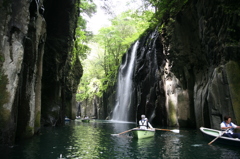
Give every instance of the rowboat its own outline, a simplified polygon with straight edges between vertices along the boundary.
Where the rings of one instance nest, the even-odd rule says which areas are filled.
[[[70,119],[66,117],[65,116],[65,121],[70,121],[72,119]]]
[[[218,130],[212,129],[201,127],[200,126],[200,130],[205,138],[212,140],[218,137],[219,137],[215,142],[219,143],[224,144],[235,146],[240,146],[240,139],[236,138],[233,138],[221,136],[222,135],[222,131]]]
[[[75,120],[81,120],[81,117],[80,116],[76,116]]]
[[[82,119],[82,122],[90,122],[90,119]]]
[[[138,129],[132,129],[133,138],[134,137],[139,139],[143,138],[146,138],[153,137],[155,133],[155,129],[142,129],[136,128]]]

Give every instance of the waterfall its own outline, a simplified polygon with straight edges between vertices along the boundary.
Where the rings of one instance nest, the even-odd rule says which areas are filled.
[[[128,113],[131,105],[132,89],[132,76],[134,68],[135,58],[136,60],[136,55],[138,44],[140,42],[136,41],[132,48],[130,56],[132,57],[128,58],[129,54],[129,51],[126,55],[126,58],[124,62],[120,67],[119,70],[118,74],[117,89],[116,99],[115,108],[114,108],[112,120],[123,121],[128,121]]]

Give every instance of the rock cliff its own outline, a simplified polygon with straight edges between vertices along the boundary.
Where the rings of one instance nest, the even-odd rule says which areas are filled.
[[[239,2],[233,1],[226,2],[219,0],[210,1],[206,0],[191,0],[185,5],[180,12],[174,15],[170,15],[166,14],[159,25],[156,30],[150,28],[139,40],[140,44],[138,49],[136,66],[133,78],[135,85],[133,91],[137,95],[133,100],[137,103],[135,107],[136,113],[129,114],[138,120],[141,114],[146,114],[152,123],[156,125],[169,126],[191,127],[196,128],[203,126],[219,129],[219,125],[223,119],[223,116],[228,115],[232,116],[234,122],[240,124],[240,97],[239,99],[240,63],[240,24],[239,19],[240,13],[238,8]]]
[[[75,94],[80,80],[82,75],[83,71],[81,64],[78,58],[74,58],[71,53],[73,48],[73,42],[75,34],[75,29],[77,24],[77,20],[79,13],[78,5],[79,1],[57,0],[49,0],[44,2],[45,10],[46,10],[44,15],[46,19],[47,25],[47,34],[45,51],[43,61],[42,96],[42,124],[47,125],[51,125],[62,124],[64,121],[64,117],[67,116],[70,118],[75,118],[76,113],[72,110],[76,108]]]
[[[82,74],[82,68],[79,60],[77,58],[73,63],[71,56],[72,43],[73,43],[78,13],[76,5],[80,1],[52,0],[43,2],[42,0],[14,0],[10,1],[4,0],[0,2],[0,23],[1,27],[0,32],[0,119],[0,143],[7,144],[13,144],[16,139],[26,138],[31,136],[39,131],[41,124],[48,124],[50,119],[58,120],[62,119],[60,115],[51,116],[45,115],[57,111],[62,113],[62,117],[66,112],[71,113],[72,105],[75,101],[75,93],[80,78]],[[51,97],[48,92],[55,93]],[[46,102],[47,97],[51,102]],[[61,107],[56,109],[56,105]]]
[[[157,28],[148,30],[139,40],[139,44],[136,63],[133,77],[134,85],[133,93],[134,111],[131,115],[131,120],[138,120],[141,114],[145,114],[153,124],[164,126],[197,127],[203,126],[217,128],[225,115],[230,115],[235,123],[240,124],[240,47],[240,12],[238,7],[240,3],[232,0],[226,2],[221,0],[190,0],[177,14],[170,16],[166,14]],[[75,98],[76,89],[82,74],[82,67],[80,61],[71,54],[72,51],[77,18],[79,14],[77,7],[79,1],[59,0],[49,0],[45,1],[37,0],[14,0],[10,1],[2,0],[0,4],[0,23],[1,27],[0,32],[0,137],[0,143],[13,144],[16,139],[27,138],[38,132],[41,125],[51,125],[62,124],[65,115],[72,117],[76,107]],[[112,115],[114,99],[113,89],[109,87],[109,92],[105,93],[102,99],[94,99],[94,101],[86,101],[86,105],[95,105],[87,110],[86,115],[90,113],[98,118],[103,119]]]
[[[236,96],[239,92],[239,82],[240,78],[239,74],[240,46],[240,37],[235,35],[240,35],[239,9],[234,6],[239,6],[239,2],[233,1],[226,2],[218,0],[212,1],[190,1],[181,12],[178,13],[174,19],[169,19],[163,22],[167,25],[163,29],[161,34],[165,55],[171,64],[168,70],[171,71],[167,75],[176,78],[177,82],[167,84],[168,78],[165,81],[165,85],[169,88],[165,91],[172,91],[172,95],[165,94],[169,99],[167,103],[177,101],[175,105],[176,110],[177,125],[184,126],[192,126],[197,127],[204,126],[219,129],[219,125],[225,115],[230,115],[236,123],[240,124],[240,98]],[[172,72],[175,76],[171,76]]]

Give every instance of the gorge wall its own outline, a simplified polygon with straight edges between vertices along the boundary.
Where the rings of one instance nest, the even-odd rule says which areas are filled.
[[[162,22],[156,30],[150,28],[139,40],[140,44],[138,50],[134,76],[135,89],[131,90],[137,94],[133,100],[137,103],[134,109],[137,111],[130,115],[139,120],[141,114],[146,114],[147,116],[154,125],[187,127],[198,128],[202,126],[219,129],[219,125],[223,119],[223,116],[228,115],[232,116],[233,122],[240,124],[240,97],[239,99],[240,89],[240,43],[239,38],[240,32],[239,9],[235,6],[239,6],[239,2],[233,1],[226,2],[219,0],[207,1],[209,0],[191,0],[185,5],[182,10],[173,16],[166,14]],[[109,106],[108,100],[103,100],[104,106]],[[108,111],[108,115],[111,116],[111,111]]]
[[[198,1],[194,0],[189,2],[182,11],[177,14],[173,19],[170,18],[164,21],[165,26],[161,32],[161,39],[163,47],[163,52],[166,57],[167,64],[164,69],[165,78],[163,80],[165,89],[166,103],[168,113],[168,125],[190,126],[199,128],[200,126],[204,126],[219,129],[219,125],[223,119],[223,116],[228,115],[232,116],[234,122],[240,124],[240,116],[239,112],[240,108],[239,87],[240,75],[239,77],[240,43],[239,37],[240,33],[239,10],[235,7],[240,3],[235,1],[224,2],[220,0],[208,1]],[[176,115],[174,115],[174,109],[171,114],[171,107],[175,107]]]
[[[182,10],[173,16],[166,14],[158,28],[149,30],[140,38],[133,78],[134,84],[133,94],[134,112],[130,114],[131,120],[138,121],[141,114],[145,114],[154,125],[169,126],[192,127],[196,128],[203,126],[217,128],[225,115],[230,115],[235,123],[240,124],[240,82],[240,24],[238,7],[240,3],[232,0],[226,2],[221,0],[189,0]],[[16,139],[27,138],[38,132],[42,124],[54,126],[63,123],[64,116],[73,117],[76,106],[75,97],[77,86],[82,75],[82,67],[80,61],[71,54],[73,46],[77,18],[79,14],[78,8],[79,0],[43,0],[1,0],[0,5],[0,26],[0,82],[0,143],[13,144]],[[87,115],[92,115],[100,119],[111,119],[114,103],[114,88],[110,88],[103,96],[102,99],[96,98],[92,101],[86,101],[82,103],[88,109],[81,109]],[[95,107],[88,108],[91,105]]]
[[[18,139],[30,137],[39,131],[41,125],[55,125],[56,123],[63,124],[64,115],[71,116],[72,109],[75,108],[75,94],[82,72],[82,68],[79,59],[73,60],[71,55],[77,20],[79,13],[77,8],[79,1],[57,0],[44,1],[40,0],[9,0],[11,1],[3,0],[0,3],[0,8],[1,12],[0,17],[0,84],[0,144],[12,144]]]

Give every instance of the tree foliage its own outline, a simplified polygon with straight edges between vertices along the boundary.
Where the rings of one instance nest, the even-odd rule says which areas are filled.
[[[155,12],[154,17],[153,15],[152,19],[155,23],[159,23],[162,19],[167,18],[167,19],[177,14],[188,1],[189,0],[143,0],[145,8],[149,7],[153,7]]]
[[[187,0],[142,0],[143,4],[141,7],[134,11],[130,10],[123,13],[111,19],[111,26],[102,28],[100,29],[99,34],[95,35],[94,36],[91,42],[91,51],[90,56],[88,56],[83,65],[84,69],[84,74],[81,80],[79,88],[79,94],[77,94],[77,100],[81,101],[85,99],[94,97],[96,95],[101,96],[104,91],[109,87],[113,86],[116,81],[117,72],[120,65],[122,56],[127,50],[134,41],[138,39],[141,34],[148,28],[151,26],[156,27],[160,23],[162,19],[169,19],[181,10],[184,5],[189,1]],[[112,11],[106,6],[105,10],[110,13]],[[133,4],[134,3],[140,0],[131,0]],[[84,48],[87,50],[89,48]]]
[[[86,30],[86,27],[87,21],[83,18],[87,16],[91,17],[96,11],[96,5],[91,1],[93,0],[81,0],[79,6],[76,6],[79,8],[80,12],[80,14],[78,18],[77,27],[75,35],[74,50],[74,55],[76,55],[75,58],[80,57],[82,60],[86,58],[88,53],[90,52],[90,48],[87,45],[88,41],[91,39],[92,35],[92,33]]]
[[[111,19],[111,26],[102,28],[100,29],[98,34],[93,37],[92,41],[90,46],[92,50],[90,54],[83,64],[84,70],[84,74],[81,80],[79,87],[79,93],[76,99],[80,101],[89,98],[91,98],[96,95],[101,96],[104,91],[109,87],[114,85],[116,81],[117,71],[121,62],[122,55],[123,55],[134,41],[148,28],[150,23],[149,21],[154,13],[150,11],[136,11],[134,12],[129,10]]]

